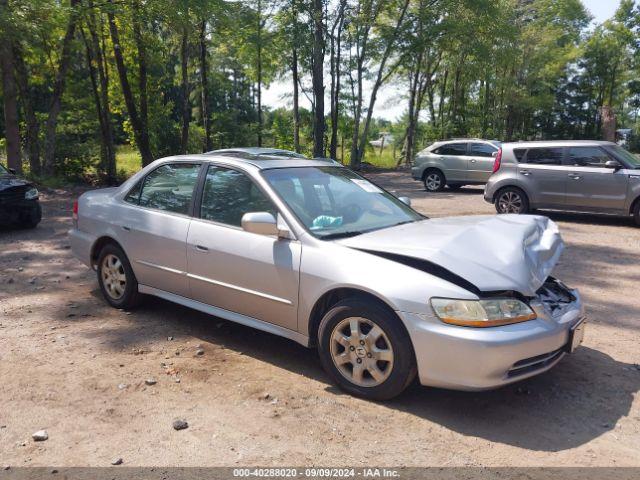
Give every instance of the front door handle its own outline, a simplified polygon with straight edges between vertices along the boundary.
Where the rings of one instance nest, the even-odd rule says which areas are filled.
[[[128,232],[132,230],[131,229],[129,226],[124,225],[123,224],[122,229]]]
[[[471,163],[476,163],[476,161],[477,160],[473,159],[472,158]]]
[[[203,252],[207,252],[210,250],[206,247],[201,245],[195,245],[195,249],[198,251]]]

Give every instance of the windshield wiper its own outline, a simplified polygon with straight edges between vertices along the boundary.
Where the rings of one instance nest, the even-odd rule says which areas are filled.
[[[349,231],[330,233],[331,234],[322,235],[321,238],[322,240],[326,240],[351,237],[359,235],[366,232],[360,231],[355,230],[353,231]]]

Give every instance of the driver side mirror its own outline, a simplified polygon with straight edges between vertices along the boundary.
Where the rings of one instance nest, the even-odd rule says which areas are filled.
[[[618,170],[622,168],[622,165],[616,160],[609,160],[605,162],[605,168],[610,168],[616,170]]]
[[[295,237],[280,215],[278,215],[278,221],[270,212],[249,212],[244,214],[241,220],[242,229],[248,232],[263,235],[272,236],[272,235],[282,239],[295,239]]]
[[[403,196],[402,197],[398,197],[398,201],[399,199],[400,201],[408,206],[411,206],[411,200],[409,197]]]

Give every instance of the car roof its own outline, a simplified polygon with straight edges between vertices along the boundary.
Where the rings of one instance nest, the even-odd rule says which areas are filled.
[[[454,138],[452,139],[440,140],[433,143],[432,146],[439,146],[452,143],[464,143],[469,142],[484,143],[491,144],[495,146],[500,146],[498,145],[502,143],[498,140],[493,140],[478,138]]]
[[[257,159],[253,157],[245,157],[241,155],[223,154],[213,152],[209,152],[204,154],[191,154],[167,157],[156,160],[154,163],[207,161],[217,161],[224,164],[241,167],[248,165],[255,167],[260,170],[264,170],[276,168],[307,167],[324,167],[331,166],[344,168],[341,164],[325,160],[301,158],[272,157],[264,156]]]
[[[514,148],[527,148],[554,147],[577,146],[614,145],[616,144],[608,141],[596,140],[551,140],[547,141],[535,141],[513,142],[502,143],[503,148],[509,147]]]
[[[232,148],[215,150],[205,153],[208,155],[242,156],[245,157],[260,157],[273,155],[280,158],[284,155],[296,158],[307,158],[303,155],[292,151],[282,149],[261,147],[240,147],[238,148]]]

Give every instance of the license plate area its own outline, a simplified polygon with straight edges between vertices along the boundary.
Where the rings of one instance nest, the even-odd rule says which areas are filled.
[[[566,346],[566,351],[569,353],[573,353],[582,343],[584,338],[584,334],[586,322],[585,319],[582,319],[570,329],[569,334],[569,340]]]

